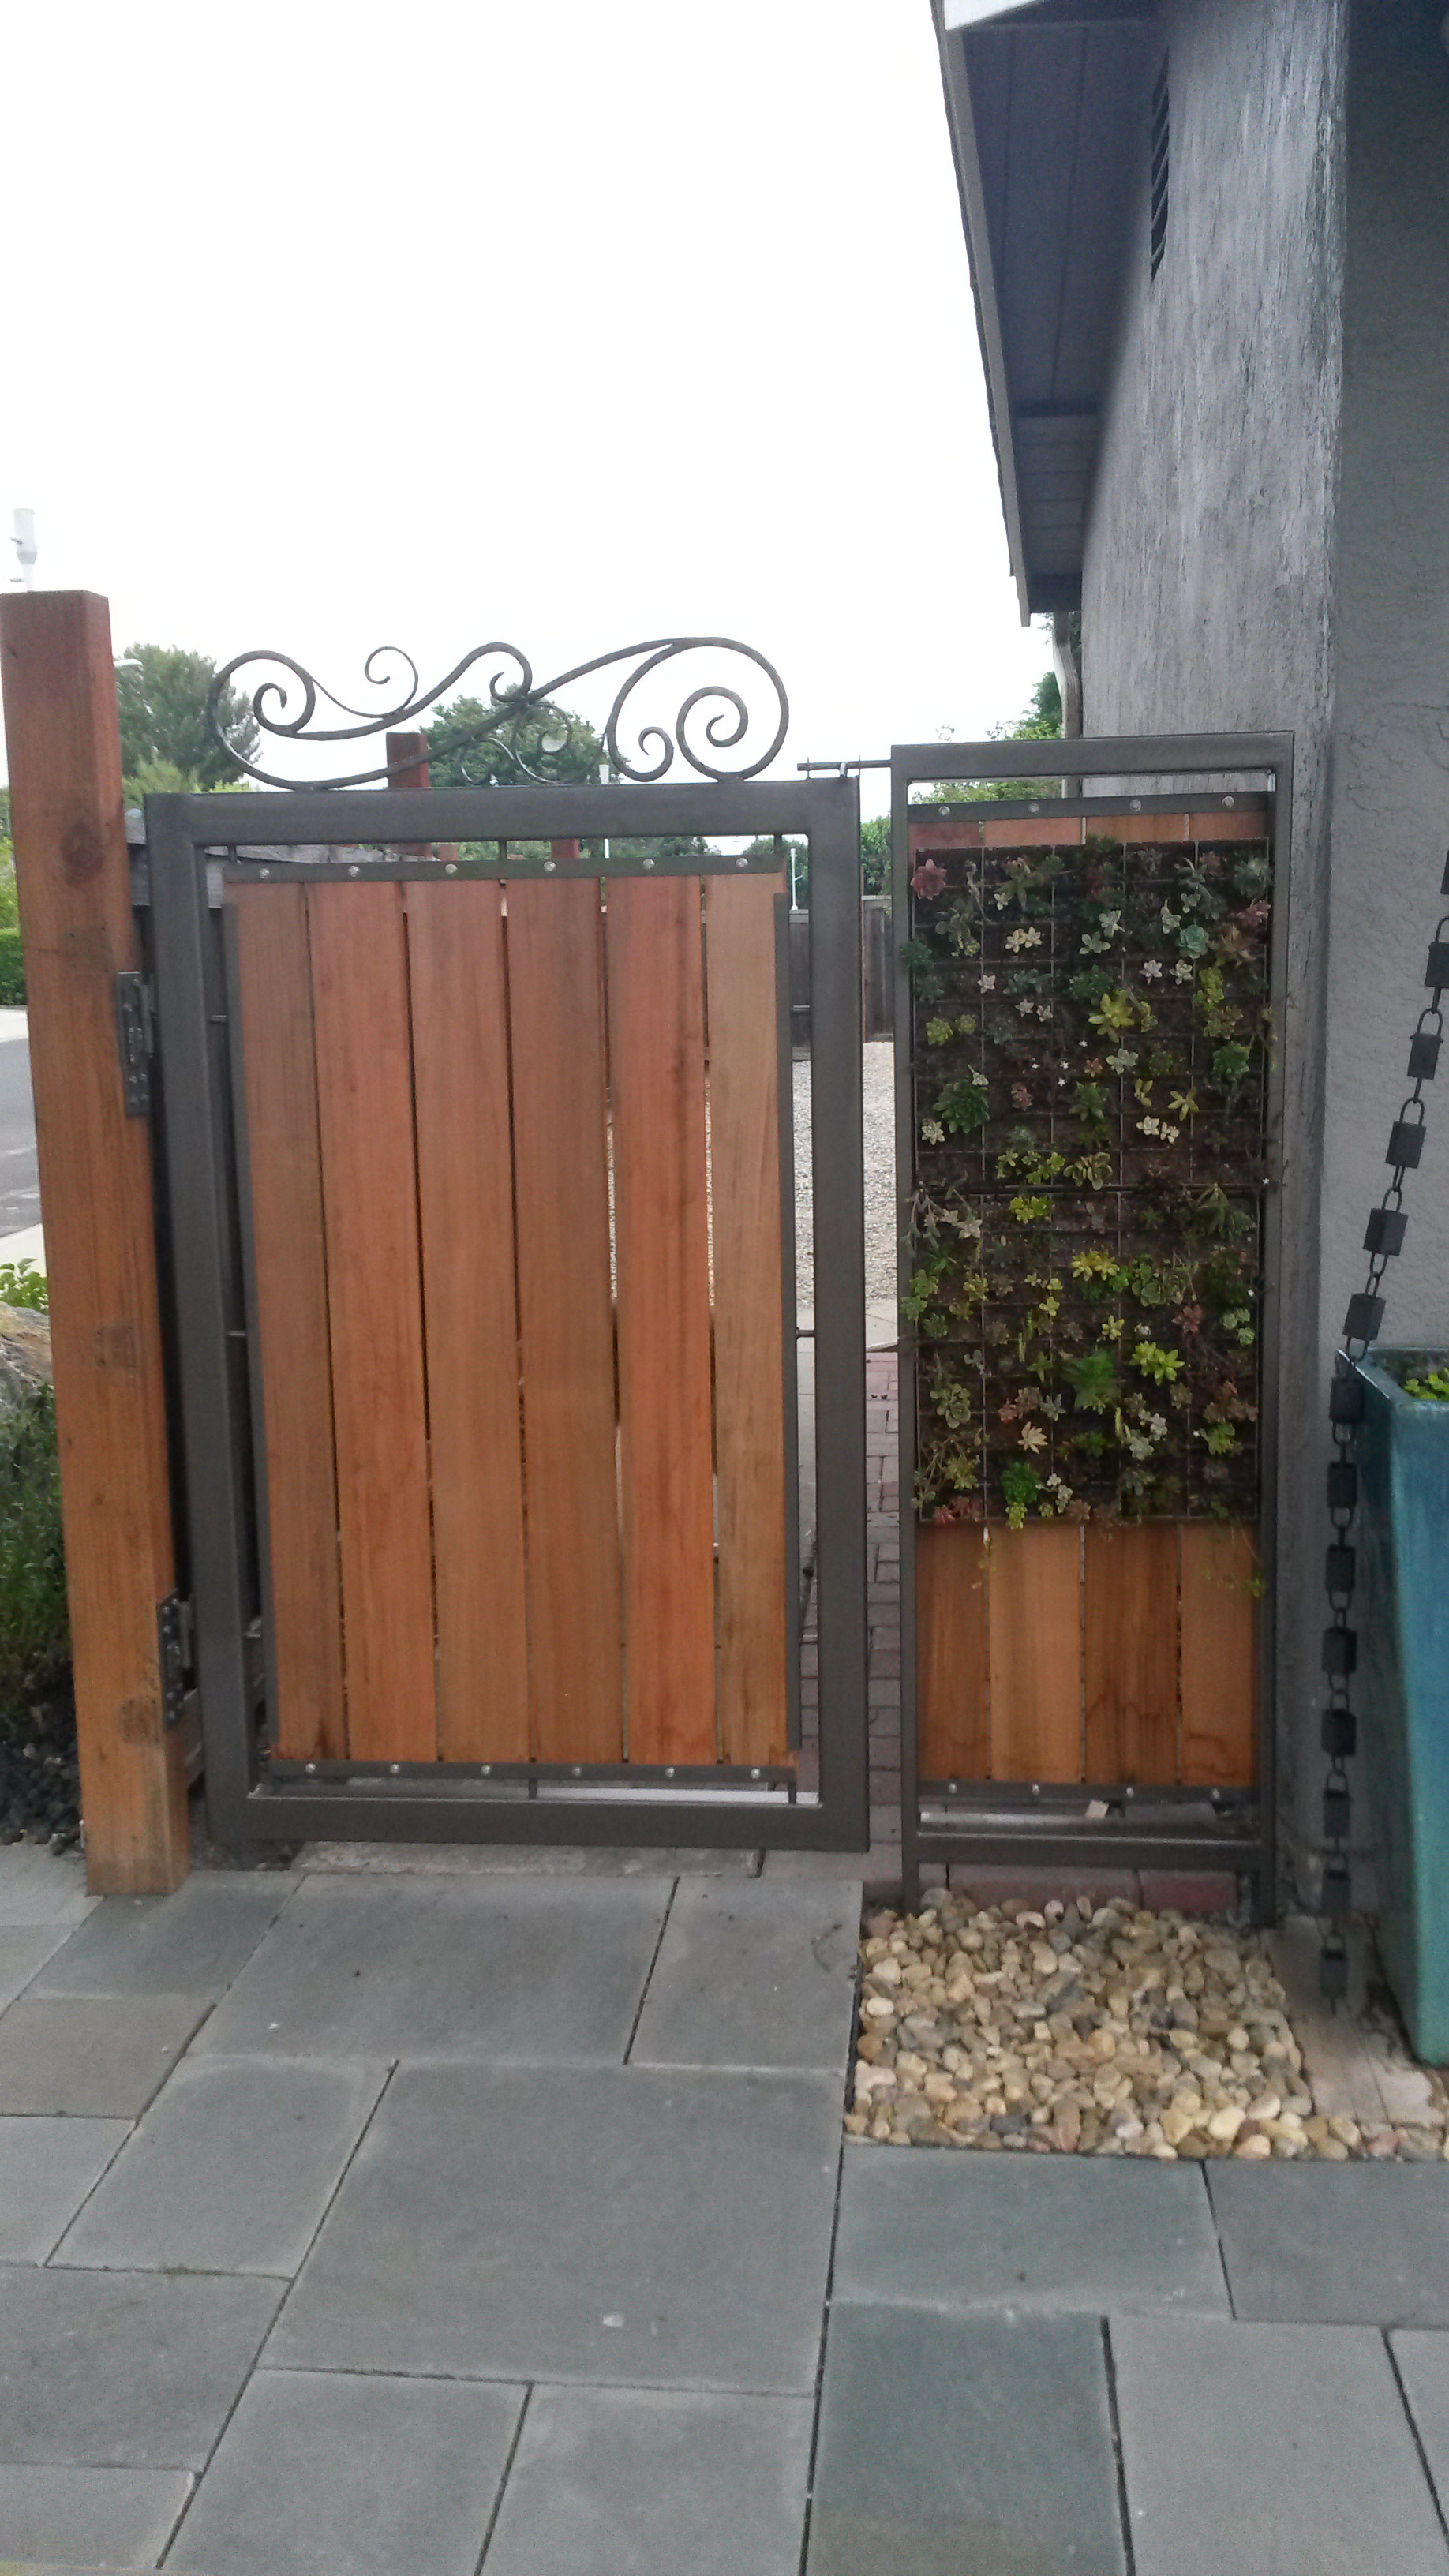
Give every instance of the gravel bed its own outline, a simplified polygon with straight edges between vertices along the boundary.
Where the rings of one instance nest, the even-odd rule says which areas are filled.
[[[0,1715],[0,1843],[43,1842],[58,1850],[73,1848],[79,1837],[79,1786],[74,1705],[67,1690],[18,1714]]]
[[[894,1105],[894,1047],[888,1039],[863,1046],[864,1181],[866,1301],[894,1303],[896,1295],[896,1243]],[[811,1157],[811,1065],[808,1055],[794,1059],[794,1138],[797,1306],[805,1314],[813,1308],[813,1203]]]
[[[916,1917],[881,1911],[868,1916],[861,1945],[862,1986],[853,2097],[846,2131],[885,2143],[1146,2156],[1154,2158],[1449,2158],[1443,2078],[1432,2073],[1421,2125],[1365,2131],[1350,2117],[1317,2115],[1278,1979],[1259,1935],[1216,1920],[1140,1912],[1127,1904],[975,1907],[970,1898],[943,1897]]]

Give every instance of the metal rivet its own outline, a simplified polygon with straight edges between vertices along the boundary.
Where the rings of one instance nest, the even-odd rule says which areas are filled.
[[[751,1775],[752,1780],[758,1780],[761,1775],[759,1768],[757,1767],[751,1770]]]
[[[554,873],[556,869],[556,863],[551,857],[544,862],[545,872]]]
[[[573,1767],[572,1776],[577,1779],[582,1777],[582,1766],[576,1765]]]
[[[480,1766],[480,1776],[487,1777],[491,1776],[491,1764],[486,1763]]]
[[[355,878],[359,876],[360,871],[358,865],[352,863],[347,870],[350,877]]]
[[[665,1767],[665,1777],[672,1780],[675,1775],[675,1767],[671,1765]]]
[[[457,873],[457,862],[445,862],[445,873],[450,876],[455,876]]]
[[[271,872],[269,867],[263,866],[260,870],[260,877],[265,880],[270,878]]]
[[[1235,796],[1232,794],[1225,794],[1222,801],[1224,808],[1230,809],[1235,806]]]
[[[747,870],[749,862],[747,856],[742,855],[737,858],[736,863],[736,869]]]
[[[390,1765],[390,1771],[393,1776],[399,1776],[401,1765],[395,1762]]]
[[[1139,798],[1134,798],[1130,800],[1130,810],[1135,813],[1142,811],[1142,800]]]
[[[306,1774],[311,1775],[315,1774],[316,1768],[316,1762],[308,1760],[305,1765]]]
[[[1041,807],[1039,802],[1032,802],[1029,806],[1029,812],[1035,816],[1041,812]]]
[[[651,857],[646,857],[641,861],[642,867],[645,871],[654,871],[657,862]]]

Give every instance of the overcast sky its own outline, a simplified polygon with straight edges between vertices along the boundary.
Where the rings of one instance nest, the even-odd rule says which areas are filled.
[[[685,629],[738,633],[779,663],[792,699],[791,758],[881,753],[895,740],[972,735],[1018,712],[1049,655],[1042,629],[1021,630],[1008,569],[928,0],[739,0],[712,10],[669,0],[493,0],[383,12],[310,0],[206,8],[188,0],[9,11],[0,62],[12,236],[0,450],[0,511],[36,508],[39,586],[87,586],[110,596],[114,639],[183,643],[222,659],[251,644],[282,645],[348,693],[373,643],[406,644],[429,679],[489,635],[519,642],[541,675],[630,639]]]

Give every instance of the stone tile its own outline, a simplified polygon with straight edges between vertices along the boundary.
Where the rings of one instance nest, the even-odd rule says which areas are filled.
[[[253,2059],[202,2058],[187,2059],[177,2070],[60,2247],[62,2264],[121,2270],[153,2269],[290,2275],[298,2269],[387,2078],[383,2067]]]
[[[23,1843],[0,1846],[0,1925],[12,1927],[45,1924],[72,1926],[82,1922],[98,1901],[86,1893],[83,1861],[75,1854],[54,1854],[42,1847]]]
[[[0,2280],[0,2461],[197,2469],[205,2462],[276,2311],[280,2285],[257,2280],[81,2272],[52,2268],[7,2271]]]
[[[578,1877],[673,1878],[681,1874],[726,1878],[758,1875],[758,1854],[745,1850],[701,1847],[475,1844],[336,1843],[305,1846],[295,1866],[298,1873],[418,1875],[540,1875]]]
[[[810,2401],[677,2392],[540,2388],[533,2392],[486,2563],[489,2576],[584,2576],[654,2576],[798,2576],[808,2480],[812,2409]]]
[[[4,2008],[22,1992],[63,1942],[69,1937],[71,1927],[63,1922],[12,1926],[0,1925],[0,2009]]]
[[[49,2114],[79,2117],[138,2117],[159,2088],[208,2009],[207,1998],[182,1993],[110,1998],[20,1999],[0,2017],[0,2114]]]
[[[244,2393],[169,2555],[167,2568],[205,2570],[207,2576],[388,2576],[474,2576],[523,2401],[523,2390],[460,2385],[437,2380],[267,2371],[258,2372]]]
[[[815,2076],[518,2068],[402,2068],[391,2083],[268,2346],[268,2363],[496,2377],[804,2392],[813,2386],[833,2208],[840,2116],[839,2081]]]
[[[633,2064],[846,2070],[850,2043],[860,1905],[859,1881],[846,1879],[828,1890],[766,1880],[742,1886],[705,1882],[678,1888],[630,2054]]]
[[[125,2120],[0,2117],[0,2263],[43,2263],[131,2130]]]
[[[1441,2164],[1274,2164],[1260,2173],[1248,2165],[1222,2159],[1207,2170],[1235,2315],[1248,2319],[1379,2325],[1449,2325],[1449,2167]]]
[[[1112,2321],[1110,2329],[1136,2576],[1242,2576],[1245,2570],[1312,2571],[1312,2576],[1363,2576],[1366,2570],[1392,2567],[1393,2576],[1445,2576],[1449,2555],[1381,2337],[1367,2329],[1247,2325],[1223,2321],[1140,2317]]]
[[[0,2542],[9,2560],[44,2561],[53,2565],[153,2569],[158,2563],[190,2493],[193,2479],[183,2472],[121,2468],[0,2464]],[[24,2576],[40,2576],[27,2567]]]
[[[922,2309],[834,2307],[828,2332],[811,2519],[808,2576],[1037,2576],[1125,2576],[1102,2328],[1089,2317],[945,2316]]]
[[[1403,2330],[1389,2338],[1411,2415],[1443,2512],[1449,2515],[1449,2337],[1434,2332]]]
[[[846,2149],[834,2276],[836,2301],[900,2302],[947,2310],[1002,2306],[1031,2311],[1173,2310],[1226,2315],[1227,2302],[1208,2203],[1197,2168],[1135,2160],[895,2151],[853,2143]]]
[[[291,1882],[279,1872],[193,1874],[175,1894],[162,1897],[113,1897],[103,1900],[53,1957],[33,1985],[35,1996],[125,1996],[184,1993],[219,1997],[250,1956],[287,1897]]]
[[[393,2059],[622,2062],[670,1894],[667,1882],[413,1875],[382,1880],[308,1874],[209,2023],[200,2046],[208,2052]]]

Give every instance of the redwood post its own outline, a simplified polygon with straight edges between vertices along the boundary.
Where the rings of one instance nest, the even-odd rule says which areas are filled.
[[[0,598],[0,655],[43,1212],[88,1885],[94,1893],[168,1892],[189,1870],[185,1768],[181,1729],[166,1725],[159,1660],[158,1607],[175,1583],[148,1120],[125,1115],[118,1044],[115,976],[140,964],[130,897],[115,683],[107,601],[85,592],[15,593]]]

